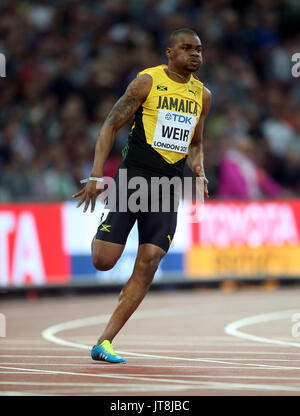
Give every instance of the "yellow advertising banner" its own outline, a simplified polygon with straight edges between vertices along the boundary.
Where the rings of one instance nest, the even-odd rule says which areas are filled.
[[[288,276],[300,276],[300,245],[295,246],[269,247],[266,246],[258,248],[240,247],[231,247],[222,249],[212,248],[204,248],[198,245],[192,247],[188,252],[186,256],[186,269],[190,278],[198,279],[198,278],[239,277],[262,277],[267,276],[271,277]]]
[[[214,202],[206,203],[200,220],[196,222],[194,216],[190,226],[191,244],[185,255],[185,270],[190,279],[254,277],[300,277],[300,200],[293,201],[261,201],[239,202]]]

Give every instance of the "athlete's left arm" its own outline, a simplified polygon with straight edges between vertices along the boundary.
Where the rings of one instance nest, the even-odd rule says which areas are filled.
[[[211,104],[211,93],[205,86],[203,89],[203,94],[202,111],[198,122],[195,129],[194,135],[189,147],[189,155],[187,161],[195,175],[199,177],[203,177],[204,181],[204,193],[207,199],[208,197],[208,191],[207,187],[208,181],[205,175],[204,166],[203,143],[203,137],[204,123],[205,119],[209,112]]]

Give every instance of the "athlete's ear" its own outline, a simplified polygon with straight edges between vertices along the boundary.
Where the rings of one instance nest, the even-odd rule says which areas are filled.
[[[171,59],[173,56],[173,49],[169,47],[166,49],[166,54],[169,59]]]

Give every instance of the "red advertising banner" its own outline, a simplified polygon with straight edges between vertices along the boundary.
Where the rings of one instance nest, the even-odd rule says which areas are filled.
[[[70,261],[69,256],[65,251],[63,245],[62,204],[56,203],[54,204],[0,204],[0,287],[13,286],[23,286],[28,284],[39,285],[70,282]]]
[[[206,202],[203,208],[201,221],[191,223],[191,246],[186,255],[186,264],[187,274],[192,278],[241,277],[300,276],[300,201],[294,200],[292,201],[262,201],[240,202]]]

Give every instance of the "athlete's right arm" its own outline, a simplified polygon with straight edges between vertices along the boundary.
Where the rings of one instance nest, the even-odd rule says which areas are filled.
[[[147,97],[152,87],[152,77],[147,74],[142,74],[131,82],[128,86],[123,96],[116,102],[105,121],[100,131],[96,144],[94,160],[91,177],[102,177],[103,173],[104,165],[109,155],[117,132],[134,114]],[[84,188],[73,196],[73,198],[81,197],[81,199],[77,205],[78,208],[85,202],[83,213],[87,211],[90,201],[91,203],[91,212],[93,212],[95,207],[96,197],[102,191],[96,188],[97,181],[89,181]]]

